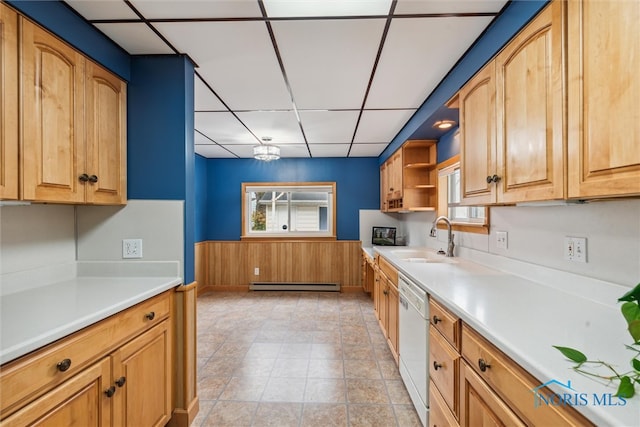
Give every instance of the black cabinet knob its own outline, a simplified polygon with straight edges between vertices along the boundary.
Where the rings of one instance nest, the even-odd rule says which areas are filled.
[[[155,312],[151,311],[153,312],[146,313],[144,317],[149,320],[153,320],[155,317]]]
[[[96,175],[92,175],[88,177],[88,181],[91,183],[94,183],[98,182],[98,177]]]
[[[110,398],[115,394],[116,390],[115,386],[111,386],[106,390],[104,392],[106,396]]]
[[[440,318],[435,315],[434,315],[432,319],[433,319],[433,322],[434,324],[438,324],[441,320]]]
[[[62,362],[57,363],[56,368],[57,366],[58,371],[63,372],[67,371],[70,367],[72,362],[71,361],[71,360],[67,358],[61,361]]]
[[[88,174],[84,173],[78,177],[79,181],[85,183],[89,181],[89,177]]]
[[[433,362],[434,370],[438,371],[437,370],[443,367],[443,365],[438,363],[435,361]]]
[[[487,363],[484,359],[480,358],[478,361],[478,365],[481,372],[485,372],[489,367],[490,369],[490,364]]]
[[[126,378],[123,376],[119,378],[115,381],[115,384],[119,387],[123,387],[126,382]]]
[[[486,179],[487,184],[491,184],[493,181],[493,180],[492,176],[487,176]]]
[[[494,174],[491,178],[493,183],[496,183],[500,181],[501,179],[501,177],[499,176]]]

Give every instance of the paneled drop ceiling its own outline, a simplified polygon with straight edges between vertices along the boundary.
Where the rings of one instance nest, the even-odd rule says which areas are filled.
[[[134,0],[66,0],[66,3],[130,54],[186,54],[196,63],[195,96],[195,152],[209,158],[252,158],[252,149],[264,137],[272,137],[272,143],[281,147],[282,157],[378,157],[453,66],[505,5],[506,0]]]

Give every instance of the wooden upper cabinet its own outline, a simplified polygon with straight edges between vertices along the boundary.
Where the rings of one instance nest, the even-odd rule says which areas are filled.
[[[79,203],[84,201],[84,186],[77,178],[84,173],[85,146],[84,141],[84,59],[82,55],[52,35],[26,19],[22,19],[22,79],[21,83],[22,105],[22,154],[21,158],[22,196],[24,200],[49,201]]]
[[[99,204],[126,204],[126,84],[103,68],[88,60],[86,66],[86,143],[87,150],[86,173],[97,178],[97,182],[88,181],[86,199],[88,203]]]
[[[17,199],[19,195],[18,172],[19,168],[18,153],[18,75],[18,15],[12,10],[0,2],[0,199]]]
[[[567,37],[568,46],[568,198],[602,197],[620,195],[640,195],[640,88],[638,73],[640,69],[640,1],[615,1],[569,0],[568,5]]]
[[[387,161],[380,166],[380,209],[383,213],[388,211],[387,190],[389,188],[388,181],[388,166]]]
[[[88,60],[80,53],[45,30],[26,19],[22,19],[21,62],[22,69],[21,86],[22,107],[20,116],[22,132],[21,180],[22,196],[24,200],[67,203],[126,204],[126,85],[118,78],[101,67]]]
[[[496,174],[495,147],[495,62],[491,61],[468,82],[459,92],[461,151],[460,155],[461,169],[461,186],[463,202],[471,204],[486,204],[493,203],[496,199],[496,186],[492,182],[488,182],[488,178]]]
[[[497,203],[559,199],[564,198],[563,105],[562,21],[564,2],[554,1],[525,27],[496,57],[496,173],[500,178],[497,184]]]

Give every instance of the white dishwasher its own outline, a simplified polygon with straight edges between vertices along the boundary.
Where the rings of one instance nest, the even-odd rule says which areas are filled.
[[[427,426],[428,416],[428,322],[429,317],[427,296],[426,292],[406,277],[400,273],[398,282],[399,298],[399,368],[401,376],[423,425]]]

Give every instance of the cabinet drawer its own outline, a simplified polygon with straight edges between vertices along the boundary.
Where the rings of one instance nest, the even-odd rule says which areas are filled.
[[[393,284],[397,286],[398,282],[398,273],[395,267],[388,262],[385,258],[379,256],[378,260],[379,266],[381,270],[390,280]]]
[[[0,377],[0,394],[2,398],[0,410],[0,419],[5,417],[23,405],[70,378],[88,365],[131,338],[163,320],[169,316],[171,308],[171,290],[112,316],[32,353],[2,366]],[[70,361],[69,367],[64,368],[65,361]]]
[[[444,399],[431,380],[429,390],[429,404],[428,423],[429,427],[457,427],[458,423],[455,417],[448,407]]]
[[[545,382],[536,379],[485,339],[470,328],[463,324],[462,329],[462,354],[474,371],[523,419],[534,425],[572,425],[591,426],[591,423],[571,407],[562,407],[549,405],[535,406],[532,390]],[[543,389],[542,393],[549,390]]]
[[[460,319],[451,313],[446,309],[430,298],[429,303],[430,322],[449,342],[454,348],[459,349],[460,347]]]
[[[429,368],[430,378],[440,392],[450,410],[457,415],[458,411],[459,394],[457,392],[457,386],[459,378],[459,361],[460,357],[456,350],[442,337],[439,332],[432,327],[429,327]]]

